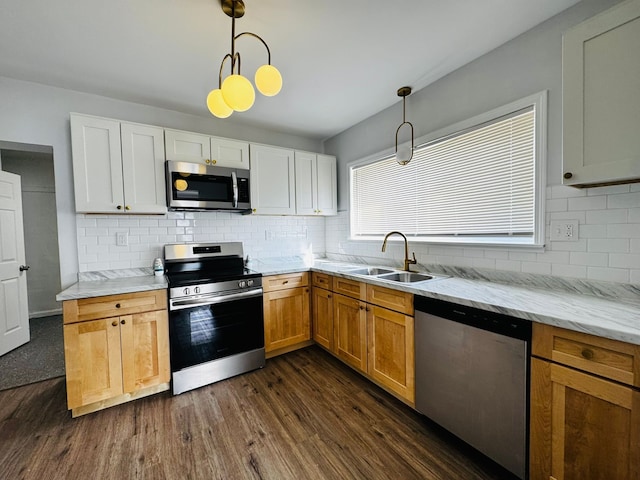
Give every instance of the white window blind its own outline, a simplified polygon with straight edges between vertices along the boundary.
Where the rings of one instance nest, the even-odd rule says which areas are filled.
[[[398,230],[410,236],[438,241],[509,243],[533,243],[535,227],[535,170],[536,146],[534,105],[418,147],[410,163],[404,166],[398,165],[394,157],[352,168],[351,228],[353,237],[360,238],[383,235],[392,230]]]

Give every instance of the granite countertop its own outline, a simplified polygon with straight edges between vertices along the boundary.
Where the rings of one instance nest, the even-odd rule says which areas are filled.
[[[568,292],[564,290],[501,283],[492,281],[436,275],[434,279],[410,284],[394,282],[373,277],[350,274],[348,270],[368,266],[363,264],[321,260],[309,261],[296,257],[281,259],[251,260],[250,269],[265,276],[306,271],[318,271],[342,277],[408,292],[426,297],[447,301],[545,324],[556,326],[640,345],[640,298],[608,298],[600,296]],[[100,278],[78,282],[57,295],[57,301],[168,288],[166,278],[149,275],[141,275],[132,277]]]

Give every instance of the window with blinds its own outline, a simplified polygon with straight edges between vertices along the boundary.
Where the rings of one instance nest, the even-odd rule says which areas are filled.
[[[401,166],[392,157],[351,168],[351,235],[353,239],[379,237],[395,229],[414,239],[437,242],[497,244],[534,244],[536,239],[536,105],[531,105],[436,139],[417,147],[409,165]]]

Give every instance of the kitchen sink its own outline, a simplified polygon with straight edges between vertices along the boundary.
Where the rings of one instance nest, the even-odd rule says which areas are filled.
[[[362,268],[351,270],[345,271],[344,273],[352,274],[357,275],[376,276],[386,274],[394,273],[394,270],[385,269],[381,268],[373,267],[366,268]]]
[[[387,280],[402,283],[411,283],[429,280],[433,279],[434,277],[430,275],[412,272],[397,272],[381,275],[378,278],[382,280]]]

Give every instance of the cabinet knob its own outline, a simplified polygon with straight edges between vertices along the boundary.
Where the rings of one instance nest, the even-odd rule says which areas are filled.
[[[120,323],[123,325],[125,325],[126,322],[123,318]]]
[[[118,302],[115,306],[115,308],[119,308],[117,309],[121,308],[121,304],[119,303]]]
[[[113,322],[112,320],[112,326],[114,326],[114,327],[118,325],[118,323],[115,319]]]
[[[117,210],[122,210],[122,205],[117,205]]]
[[[131,208],[128,204],[126,207],[125,205],[125,210],[129,211]]]
[[[572,174],[571,172],[565,172],[563,176],[566,179],[571,179],[573,175]]]
[[[214,166],[217,162],[217,160],[213,159],[211,161],[212,166],[213,164]]]
[[[359,308],[360,310],[364,310],[364,306],[360,305]]]
[[[255,213],[257,212],[257,209],[254,208],[253,210],[252,208],[252,212]]]
[[[205,159],[205,163],[208,165],[212,162],[208,159]]]
[[[592,360],[594,356],[594,352],[591,350],[586,348],[581,351],[581,355],[586,359],[588,360]]]

